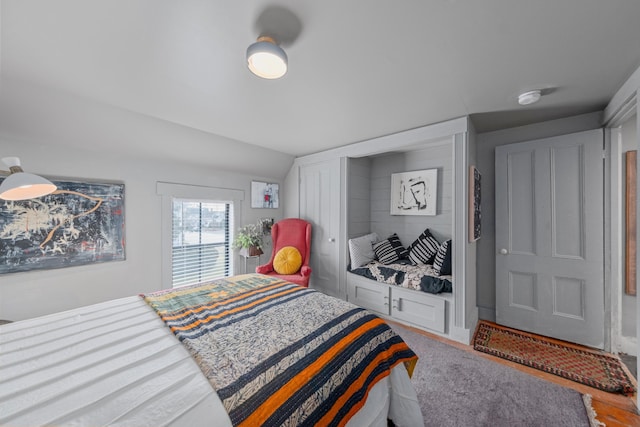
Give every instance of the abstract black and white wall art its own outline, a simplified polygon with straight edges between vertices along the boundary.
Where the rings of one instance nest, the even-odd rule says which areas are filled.
[[[437,214],[437,180],[438,176],[437,169],[425,170],[391,174],[391,215],[430,215],[432,216]]]

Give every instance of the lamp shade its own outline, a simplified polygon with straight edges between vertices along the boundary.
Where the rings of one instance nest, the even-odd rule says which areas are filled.
[[[23,172],[20,166],[19,158],[14,157],[2,159],[10,168],[11,174],[4,179],[0,186],[0,199],[12,201],[21,200],[25,200],[40,197],[56,191],[57,187],[47,179],[30,173]]]
[[[257,42],[249,46],[246,52],[248,68],[254,74],[262,78],[269,79],[276,79],[281,77],[287,72],[288,64],[288,59],[286,54],[283,49],[276,44],[275,40],[269,37],[264,36],[259,38]]]

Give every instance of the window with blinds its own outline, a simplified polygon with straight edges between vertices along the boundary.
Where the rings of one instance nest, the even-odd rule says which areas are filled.
[[[172,281],[173,287],[202,283],[218,278],[230,276],[232,251],[231,244],[231,231],[233,227],[233,204],[223,202],[199,200],[178,199],[174,197],[172,205]]]

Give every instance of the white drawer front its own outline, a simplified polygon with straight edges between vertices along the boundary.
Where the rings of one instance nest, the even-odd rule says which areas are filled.
[[[446,302],[444,299],[429,295],[397,288],[392,288],[392,308],[391,315],[395,318],[412,323],[418,326],[433,330],[441,333],[445,333],[445,308]]]
[[[390,291],[388,285],[365,279],[361,281],[354,278],[348,278],[348,296],[349,302],[364,308],[372,310],[385,315],[389,315],[389,301]]]

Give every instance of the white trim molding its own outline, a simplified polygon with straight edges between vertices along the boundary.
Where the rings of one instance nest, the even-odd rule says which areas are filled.
[[[635,71],[616,93],[605,108],[604,112],[603,123],[605,127],[614,127],[618,126],[629,118],[636,111],[637,99],[637,94],[640,87],[640,66]]]

